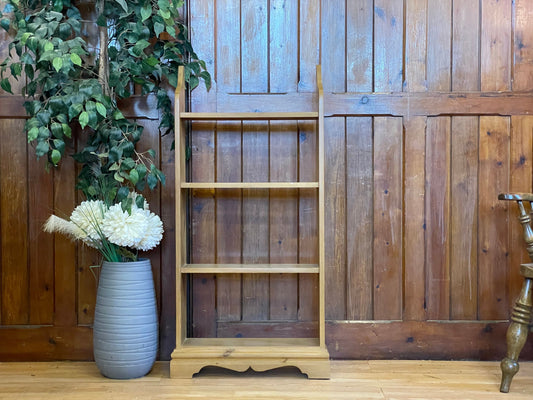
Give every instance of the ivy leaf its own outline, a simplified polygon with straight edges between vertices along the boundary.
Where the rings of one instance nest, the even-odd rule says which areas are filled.
[[[79,116],[79,122],[83,130],[88,124],[89,122],[89,116],[87,112],[85,111],[83,111]]]
[[[0,87],[5,91],[9,93],[13,94],[11,87],[11,85],[8,79],[6,78],[5,78],[0,81]]]
[[[107,110],[105,106],[101,103],[100,102],[96,102],[96,109],[99,114],[103,117],[105,118],[107,114]]]
[[[72,134],[72,132],[70,126],[64,123],[62,124],[63,134],[69,138],[71,138]]]
[[[115,172],[114,177],[115,180],[122,183],[123,181],[124,183],[124,178],[117,172]]]
[[[44,50],[45,52],[48,51],[52,51],[54,50],[54,46],[52,42],[51,41],[47,41],[44,46]]]
[[[3,19],[0,21],[0,25],[5,31],[9,31],[10,27],[10,20],[8,19]]]
[[[82,65],[82,60],[78,54],[74,53],[71,53],[73,54],[70,54],[70,59],[73,64],[80,66]]]
[[[39,141],[37,145],[35,150],[37,157],[40,157],[48,153],[49,147],[47,141]]]
[[[53,122],[51,125],[51,131],[53,136],[57,138],[62,138],[63,136],[63,129],[62,125],[56,122]]]
[[[138,172],[134,169],[132,169],[129,174],[129,178],[130,182],[135,186],[139,179],[139,175]]]
[[[38,138],[39,128],[37,127],[33,127],[28,131],[27,135],[28,139],[28,142],[30,142]]]
[[[150,4],[148,4],[141,8],[141,12],[142,22],[146,21],[152,14],[152,9]]]
[[[125,0],[116,0],[117,3],[122,7],[125,12],[129,11],[128,10],[128,8],[127,4]]]
[[[58,150],[54,149],[53,151],[52,149],[51,155],[50,157],[53,164],[56,165],[57,165],[61,158],[61,154]]]
[[[63,61],[61,57],[55,57],[53,60],[53,65],[54,69],[58,72],[60,71],[63,65]]]
[[[159,37],[161,33],[165,30],[165,26],[164,24],[159,22],[155,22],[154,25],[154,31],[157,37]]]

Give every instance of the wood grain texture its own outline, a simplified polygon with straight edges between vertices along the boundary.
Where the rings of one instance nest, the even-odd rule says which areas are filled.
[[[450,315],[451,319],[470,320],[476,320],[478,299],[477,294],[477,268],[478,196],[478,184],[479,120],[475,117],[458,117],[452,117],[451,124],[451,168],[450,187],[451,193],[450,226]]]
[[[403,23],[404,19],[403,10],[403,0],[374,0],[374,92],[381,92],[401,91],[403,83]]]
[[[241,5],[243,18],[241,22],[243,62],[242,67],[242,91],[255,93],[268,92],[269,79],[268,28],[268,1],[260,2],[246,2]],[[242,263],[264,263],[269,261],[269,190],[245,190],[243,192],[242,247]],[[252,122],[243,122],[243,148],[242,161],[244,182],[269,182],[269,126],[268,121],[254,121]],[[251,274],[242,276],[242,319],[246,321],[257,321],[269,319],[269,276]]]
[[[323,83],[325,92],[341,93],[345,91],[345,79],[346,48],[345,39],[346,35],[345,12],[345,0],[321,0],[321,39],[320,64],[324,65],[323,76]]]
[[[511,124],[510,153],[510,174],[509,191],[514,192],[521,192],[528,193],[532,192],[533,172],[532,166],[533,148],[533,118],[529,117],[511,117]],[[511,306],[520,292],[523,280],[519,272],[519,264],[532,262],[530,261],[524,244],[523,228],[519,222],[519,212],[518,207],[509,205],[509,245],[508,282],[508,300]]]
[[[513,41],[514,45],[513,52],[513,76],[512,87],[513,91],[529,91],[533,86],[533,33],[530,28],[530,21],[533,20],[533,4],[526,0],[516,0],[514,4],[514,34]]]
[[[450,167],[451,163],[450,156],[450,117],[438,117],[427,119],[426,156],[426,205],[425,209],[426,217],[426,294],[427,314],[429,319],[449,319],[450,267],[449,253],[450,249]]]
[[[367,320],[372,319],[373,313],[373,176],[373,132],[372,119],[367,117],[346,119],[346,223],[347,229],[346,235],[347,259],[346,271],[347,311],[346,318],[350,320]]]
[[[1,321],[3,325],[23,325],[29,323],[30,304],[29,297],[28,240],[28,232],[26,224],[28,219],[28,194],[27,149],[26,140],[23,130],[23,121],[11,120],[3,120],[0,130],[0,163],[2,171],[0,178],[0,209],[2,213],[2,220],[0,226],[1,237],[0,252],[1,268],[0,272],[1,282]]]
[[[508,325],[508,321],[393,321],[355,322],[331,321],[327,323],[328,339],[328,346],[332,359],[383,359],[404,358],[425,360],[452,359],[501,360],[505,354],[506,345],[504,338]],[[533,347],[527,345],[521,354],[524,360],[529,359],[533,356]],[[501,376],[498,371],[498,383]]]
[[[373,248],[374,319],[398,320],[402,318],[403,303],[402,299],[403,273],[403,237],[402,218],[403,156],[402,152],[403,144],[403,138],[402,120],[398,118],[374,118],[374,142],[373,213],[374,217]]]
[[[77,326],[77,314],[78,309],[76,300],[77,284],[77,257],[76,244],[69,239],[59,234],[54,234],[54,278],[55,282],[54,301],[55,306],[54,323],[55,326]],[[73,159],[67,157],[62,162],[60,166],[54,170],[54,205],[53,214],[61,216],[70,215],[77,203],[76,194],[74,190],[76,173],[75,163]]]
[[[452,91],[469,90],[475,91],[480,89],[480,63],[479,61],[480,53],[479,49],[480,45],[480,2],[475,1],[463,2],[454,1],[453,4],[453,12],[452,19],[453,23],[452,36],[452,81]]]
[[[432,1],[428,2],[427,15],[427,24],[431,28],[427,30],[427,86],[430,91],[450,91],[451,87],[451,45],[452,15],[452,0],[444,0],[436,2]]]
[[[411,92],[418,92],[427,90],[427,82],[426,78],[427,72],[427,37],[428,15],[428,0],[407,0],[405,6],[406,13],[405,17],[406,21],[405,50],[406,53],[404,90]]]
[[[142,398],[154,397],[169,398],[216,398],[222,400],[261,398],[286,400],[305,399],[313,400],[332,399],[380,400],[389,399],[406,400],[415,398],[421,400],[441,399],[446,400],[496,399],[525,400],[530,398],[533,364],[521,363],[521,370],[514,380],[510,393],[503,395],[498,392],[499,368],[497,362],[454,361],[383,360],[344,360],[331,362],[331,380],[310,380],[296,368],[285,368],[267,372],[248,371],[240,373],[227,371],[214,367],[207,368],[191,379],[169,379],[169,362],[156,362],[151,373],[142,379],[123,381],[105,379],[99,373],[94,363],[72,362],[22,363],[7,363],[0,365],[0,392],[6,397],[18,397],[23,400],[39,397],[44,400],[75,397],[81,400],[109,397],[119,400],[126,400],[136,396]]]
[[[426,117],[414,117],[404,120],[405,137],[404,150],[404,233],[404,320],[414,320],[421,321],[426,319],[426,268],[425,264],[426,256],[426,247],[420,244],[425,243],[427,234],[425,208],[425,199],[426,193],[425,189],[426,171],[425,165],[426,151]]]
[[[496,91],[507,90],[511,89],[511,56],[512,0],[483,0],[481,9],[481,90],[487,91],[492,90]]]
[[[326,304],[326,319],[345,319],[346,311],[346,272],[345,268],[346,262],[346,190],[345,139],[345,118],[327,118],[324,123],[325,143],[325,202],[326,206],[325,215],[325,265],[326,291],[327,295]]]
[[[299,75],[298,92],[316,92],[316,65],[320,63],[320,37],[321,33],[320,29],[321,17],[321,0],[300,0],[300,7],[299,46]]]
[[[28,176],[28,188],[39,188],[39,190],[28,190],[28,237],[29,249],[28,253],[29,275],[29,294],[30,298],[29,317],[29,324],[36,325],[53,324],[54,311],[54,236],[43,231],[42,226],[48,217],[53,206],[54,187],[53,182],[53,173],[45,170],[45,159],[37,160],[31,148],[27,153]]]
[[[316,189],[299,189],[298,218],[298,258],[300,263],[319,263],[318,246],[318,198]],[[298,143],[299,159],[298,171],[299,179],[305,181],[318,181],[318,175],[318,127],[316,122],[309,122],[299,121]],[[316,321],[319,311],[318,302],[318,275],[299,275],[298,316],[299,321]]]
[[[506,318],[509,312],[509,305],[507,299],[507,287],[509,242],[508,221],[509,216],[507,203],[497,200],[498,193],[507,192],[509,188],[509,163],[510,119],[501,117],[481,117],[479,129],[479,202],[478,261],[479,275],[478,288],[478,298],[480,299],[478,307],[478,318],[483,319],[491,318],[498,319]]]
[[[373,79],[373,15],[374,17],[373,2],[370,0],[353,0],[346,2],[346,91],[353,92],[371,92]],[[329,68],[329,63],[324,65],[325,68]]]

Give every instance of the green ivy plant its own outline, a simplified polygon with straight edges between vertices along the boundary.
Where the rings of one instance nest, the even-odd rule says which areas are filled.
[[[100,198],[109,204],[126,200],[131,190],[141,191],[147,186],[152,189],[160,182],[164,184],[164,174],[155,166],[153,149],[139,153],[135,148],[144,128],[132,120],[126,119],[120,109],[118,100],[130,97],[134,87],[140,88],[141,96],[154,95],[160,115],[160,131],[167,133],[173,130],[174,121],[168,87],[176,88],[178,68],[182,64],[185,68],[185,78],[192,90],[202,79],[209,90],[211,79],[205,64],[195,53],[188,38],[187,30],[181,21],[179,11],[183,5],[183,0],[96,0],[99,46],[91,46],[90,39],[82,35],[82,17],[75,0],[9,0],[0,16],[0,24],[10,37],[8,57],[0,64],[0,84],[3,90],[12,93],[10,79],[25,79],[22,94],[26,99],[24,106],[28,117],[25,127],[28,141],[34,145],[37,157],[47,156],[48,166],[57,166],[72,146],[73,131],[86,135],[85,143],[73,156],[82,166],[76,185],[89,199]]]

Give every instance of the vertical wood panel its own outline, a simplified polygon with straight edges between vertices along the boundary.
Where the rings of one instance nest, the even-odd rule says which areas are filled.
[[[160,355],[160,359],[165,360],[170,359],[170,355],[176,346],[176,303],[175,299],[176,281],[176,263],[172,260],[176,260],[175,244],[177,239],[175,225],[175,155],[172,146],[174,138],[170,135],[163,135],[161,138],[161,170],[165,175],[166,184],[161,189],[161,206],[160,215],[163,222],[164,232],[162,241],[160,245],[161,251],[161,284],[160,291],[161,305],[159,310],[160,342],[159,349]]]
[[[298,24],[296,23],[299,13],[298,2],[287,0],[269,0],[270,6],[270,23],[269,40],[270,44],[269,48],[270,54],[270,91],[276,93],[289,91],[296,91],[298,83]]]
[[[426,156],[426,268],[427,290],[426,295],[427,313],[428,319],[449,319],[450,283],[449,257],[450,235],[449,227],[450,201],[450,117],[437,117],[427,119]]]
[[[374,91],[379,92],[401,91],[403,83],[403,0],[374,0]]]
[[[0,132],[0,163],[2,171],[0,178],[0,212],[2,216],[0,227],[2,240],[0,252],[1,266],[2,309],[1,314],[3,325],[27,324],[29,317],[29,303],[28,238],[28,234],[26,225],[28,220],[28,196],[27,151],[26,140],[23,130],[24,121],[16,120],[3,120]]]
[[[154,120],[138,120],[137,122],[144,128],[142,137],[137,146],[137,151],[144,152],[151,148],[156,153],[154,163],[160,170],[162,168],[161,161],[161,149],[160,136],[158,127],[159,123]],[[146,253],[141,253],[141,256],[145,256],[149,258],[151,262],[154,285],[156,289],[156,298],[158,310],[161,310],[161,299],[160,295],[161,279],[161,246],[159,246]],[[161,216],[161,198],[162,184],[153,190],[146,190],[143,194],[149,205],[150,211]],[[94,296],[96,296],[96,288],[93,284]]]
[[[193,91],[191,109],[196,112],[209,111],[216,109],[217,72],[215,64],[215,19],[217,11],[213,1],[195,1],[189,3],[191,14],[191,40],[198,55],[205,60],[214,82],[209,93],[201,85]],[[214,191],[206,190],[192,192],[190,216],[191,263],[214,263],[216,251],[215,221],[215,200]],[[216,283],[213,275],[195,275],[190,278],[191,293],[189,297],[192,321],[190,328],[194,337],[216,337]],[[191,128],[192,134],[190,140],[192,158],[190,164],[192,181],[215,181],[215,122],[194,122]]]
[[[320,63],[320,0],[301,0],[300,6],[299,46],[300,60],[299,70],[300,80],[298,87],[299,91],[316,92],[316,65]],[[318,200],[317,191],[302,189],[299,193],[299,252],[298,257],[300,263],[318,263]],[[318,137],[317,124],[313,122],[299,121],[298,125],[299,167],[298,173],[300,181],[318,181],[318,164],[317,153]],[[317,320],[319,311],[318,298],[318,277],[313,274],[301,274],[299,278],[298,311],[298,319],[302,321],[312,321]]]
[[[482,0],[481,45],[481,90],[488,91],[494,91],[509,90],[511,86],[511,34],[512,12],[512,0]]]
[[[290,189],[271,189],[270,194],[270,263],[298,263],[298,206],[297,191]],[[273,182],[295,181],[297,177],[297,153],[298,149],[297,136],[294,132],[294,123],[286,125],[279,124],[271,125],[270,132],[270,175]],[[297,319],[298,291],[298,284],[297,275],[291,274],[272,274],[270,280],[270,318],[280,320]]]
[[[528,0],[515,0],[514,11],[515,9],[514,26],[514,41],[513,58],[514,64],[512,88],[515,91],[525,91],[533,89],[533,31],[531,28],[531,21],[533,21],[533,3]]]
[[[217,90],[224,92],[241,92],[241,17],[240,2],[232,0],[216,1],[216,10],[217,65]],[[217,190],[216,197],[216,235],[217,245],[216,262],[241,263],[241,190]],[[234,123],[222,122],[217,124],[216,153],[216,180],[221,181],[232,181],[237,182],[241,180],[241,125],[238,121]],[[227,320],[232,321],[239,320],[241,316],[240,298],[241,286],[241,280],[239,275],[221,275],[217,277],[216,288],[218,320]]]
[[[324,151],[325,155],[325,176],[324,180],[325,194],[325,225],[324,229],[325,237],[326,319],[333,320],[341,320],[346,318],[346,262],[346,176],[345,153],[346,140],[345,135],[345,118],[326,118],[324,131],[325,137]]]
[[[346,90],[350,92],[372,92],[373,62],[372,52],[373,34],[373,0],[352,0],[346,2]],[[326,63],[323,68],[329,68],[330,63]]]
[[[509,311],[508,307],[506,285],[508,273],[508,242],[509,238],[508,229],[508,202],[504,202],[497,199],[498,193],[509,191],[509,141],[510,127],[509,118],[503,117],[480,117],[479,136],[479,241],[478,258],[479,277],[478,290],[478,318],[483,319],[502,319],[507,317]]]
[[[320,63],[320,19],[321,15],[320,8],[320,0],[300,0],[299,51],[300,56],[299,65],[299,85],[298,90],[302,92],[316,92],[316,65]]]
[[[54,324],[57,326],[75,326],[77,323],[77,304],[76,300],[77,288],[77,246],[71,240],[60,234],[54,234],[54,252],[55,256],[54,260],[55,284],[55,305]],[[74,189],[76,176],[76,168],[74,160],[69,157],[65,157],[61,162],[60,166],[54,170],[54,207],[53,214],[58,215],[69,216],[77,204],[76,194]]]
[[[324,147],[325,157],[325,228],[324,237],[325,243],[326,319],[344,319],[346,314],[346,253],[345,249],[346,237],[346,193],[345,181],[346,177],[345,158],[345,118],[325,118],[324,125],[325,143]],[[321,7],[321,58],[324,92],[345,92],[345,62],[346,58],[345,45],[345,2],[341,0],[322,0]]]
[[[31,147],[28,152],[28,203],[29,261],[30,312],[29,319],[30,324],[53,324],[54,302],[54,246],[53,235],[44,232],[42,227],[53,208],[53,172],[45,172],[45,159],[37,160]]]
[[[477,117],[458,117],[452,117],[451,140],[451,205],[450,238],[451,242],[450,253],[451,311],[450,315],[452,319],[475,320],[477,316],[477,218],[478,154],[478,148],[479,126]]]
[[[426,69],[427,47],[427,18],[428,0],[406,0],[406,45],[405,74],[404,91],[426,91]]]
[[[268,16],[269,12],[267,0],[256,2],[242,2],[242,64],[242,92],[268,92]],[[269,197],[268,190],[243,190],[243,263],[269,263]],[[268,122],[243,122],[243,181],[252,182],[265,182],[269,180],[269,170],[268,147],[269,143]],[[269,277],[265,275],[250,274],[243,275],[242,300],[242,320],[267,320],[269,313]]]
[[[318,252],[318,198],[316,189],[300,189],[299,194],[299,263],[317,264],[319,259]],[[299,180],[305,182],[318,181],[318,166],[317,151],[318,137],[317,124],[313,122],[306,122],[300,121],[299,126],[298,142],[299,146]],[[316,274],[299,274],[299,296],[298,319],[304,321],[312,321],[317,320],[319,310],[318,305],[318,278]]]
[[[256,189],[244,189],[243,194],[243,263],[269,263],[269,195],[268,190]],[[257,122],[255,123],[245,123],[243,130],[243,181],[250,182],[265,182],[269,180],[269,167],[268,150],[269,142],[268,123]],[[269,277],[265,275],[252,274],[243,276],[242,320],[267,320],[269,315]]]
[[[373,202],[373,169],[372,118],[346,118],[346,216],[347,236],[346,240],[347,252],[347,276],[346,280],[347,292],[347,313],[346,318],[350,320],[372,320],[373,308]]]
[[[401,319],[403,306],[402,295],[403,270],[402,259],[402,162],[402,139],[403,131],[401,118],[381,117],[374,119],[374,226],[373,245],[374,259],[374,319]]]
[[[216,259],[217,263],[241,263],[242,245],[241,227],[242,219],[242,204],[241,191],[237,189],[221,189],[216,191],[216,238],[217,248]],[[216,167],[216,178],[218,182],[241,182],[242,157],[241,150],[242,142],[240,122],[234,123],[225,123],[221,122],[217,124]],[[217,320],[234,321],[241,319],[241,303],[240,299],[241,287],[241,276],[237,274],[225,274],[217,276]]]
[[[298,26],[294,23],[298,18],[299,12],[297,6],[297,2],[285,0],[270,0],[270,26],[269,30],[270,50],[270,91],[274,93],[283,92],[293,92],[297,90],[298,80]],[[298,262],[298,192],[294,190],[270,190],[270,250],[272,263],[293,263]],[[298,135],[297,124],[293,122],[273,121],[270,125],[270,177],[272,181],[298,181]],[[279,320],[288,319],[296,320],[298,315],[298,275],[273,274],[270,280],[270,318]]]
[[[479,90],[479,27],[480,3],[477,1],[453,1],[453,8],[452,54],[452,90],[456,91],[463,90]]]
[[[529,116],[513,116],[511,120],[510,157],[510,191],[517,192],[531,193],[532,189],[533,175],[532,171],[533,165],[533,117]],[[514,204],[509,203],[509,272],[508,279],[509,285],[508,301],[511,306],[520,292],[523,281],[523,277],[519,274],[519,265],[523,263],[531,263],[524,244],[523,233],[523,229],[518,219],[519,215],[518,207]]]
[[[405,131],[404,160],[405,169],[404,186],[404,227],[405,231],[404,236],[405,245],[404,264],[405,271],[404,282],[404,320],[424,320],[426,315],[425,308],[426,304],[425,279],[425,246],[420,244],[425,243],[426,230],[425,225],[425,166],[426,144],[426,117],[415,117],[404,120]]]
[[[427,42],[428,49],[427,52],[427,84],[429,90],[438,91],[446,91],[450,90],[451,84],[451,64],[450,60],[451,56],[451,30],[452,24],[451,20],[452,14],[452,0],[442,0],[440,1],[432,1],[428,2],[428,19],[427,23],[429,28],[427,32],[428,37]]]
[[[345,18],[345,0],[321,0],[321,63],[322,67],[324,92],[345,92],[345,80],[346,46],[345,37],[346,33]]]

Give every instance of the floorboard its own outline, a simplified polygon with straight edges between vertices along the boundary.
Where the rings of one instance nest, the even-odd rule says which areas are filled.
[[[67,399],[71,400],[138,399],[277,399],[330,399],[445,400],[533,399],[533,362],[523,362],[512,384],[510,394],[499,393],[500,370],[498,362],[444,361],[331,361],[331,380],[309,380],[297,370],[289,368],[259,373],[251,371],[239,373],[213,368],[206,368],[192,379],[181,380],[169,379],[169,362],[157,362],[150,374],[143,378],[126,381],[109,380],[101,376],[93,362],[0,363],[0,399]]]

